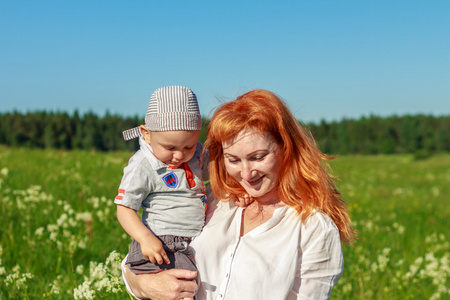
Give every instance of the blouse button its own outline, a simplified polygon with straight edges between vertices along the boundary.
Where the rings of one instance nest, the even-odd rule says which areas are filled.
[[[224,296],[221,294],[219,294],[219,298],[222,298]]]

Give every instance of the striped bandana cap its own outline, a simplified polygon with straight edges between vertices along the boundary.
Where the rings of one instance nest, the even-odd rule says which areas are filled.
[[[180,86],[168,86],[157,89],[151,96],[146,116],[145,117],[145,126],[151,131],[166,131],[189,130],[200,130],[202,122],[196,95],[188,88]],[[124,139],[129,140],[140,136],[141,134],[139,127],[136,127],[123,132]]]

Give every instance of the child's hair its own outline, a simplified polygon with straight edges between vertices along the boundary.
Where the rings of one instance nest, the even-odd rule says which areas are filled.
[[[350,225],[350,221],[345,202],[340,198],[340,194],[336,188],[331,176],[326,168],[330,169],[328,162],[333,157],[328,157],[319,150],[310,132],[297,121],[283,101],[275,94],[266,90],[254,90],[238,97],[236,100],[221,104],[214,114],[208,127],[207,139],[205,145],[209,151],[210,159],[210,175],[212,190],[219,199],[229,200],[246,193],[243,187],[231,176],[227,172],[225,168],[222,143],[227,140],[236,136],[239,132],[249,129],[262,134],[267,131],[276,141],[280,147],[281,156],[280,161],[278,194],[282,201],[296,210],[304,221],[315,209],[326,213],[338,227],[342,241],[349,243],[354,239],[354,231]]]

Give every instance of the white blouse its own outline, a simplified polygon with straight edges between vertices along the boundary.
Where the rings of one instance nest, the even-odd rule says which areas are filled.
[[[287,206],[276,209],[271,219],[241,237],[240,230],[243,208],[237,207],[231,202],[219,202],[213,215],[199,236],[194,239],[191,244],[196,252],[196,260],[201,282],[196,300],[224,299],[229,300],[251,299],[260,300],[328,299],[334,286],[342,274],[344,262],[338,229],[331,219],[323,213],[315,212],[303,223],[295,210]],[[122,263],[122,268],[126,268],[125,258]],[[125,280],[126,287],[131,292],[130,288]]]
[[[303,223],[295,210],[287,206],[276,209],[271,219],[241,237],[241,221],[243,208],[237,207],[231,202],[220,202],[212,217],[204,228],[201,234],[191,244],[196,252],[196,260],[201,282],[197,300],[224,299],[230,300],[243,299],[273,300],[282,299],[326,299],[330,297],[331,290],[342,274],[344,262],[338,229],[331,219],[323,213],[315,212]]]

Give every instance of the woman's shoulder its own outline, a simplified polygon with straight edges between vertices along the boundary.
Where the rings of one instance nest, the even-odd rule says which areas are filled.
[[[302,223],[303,231],[309,232],[311,233],[318,234],[321,232],[329,232],[329,231],[338,233],[339,234],[338,228],[337,227],[330,217],[326,214],[322,212],[317,210],[313,210],[313,211]]]

